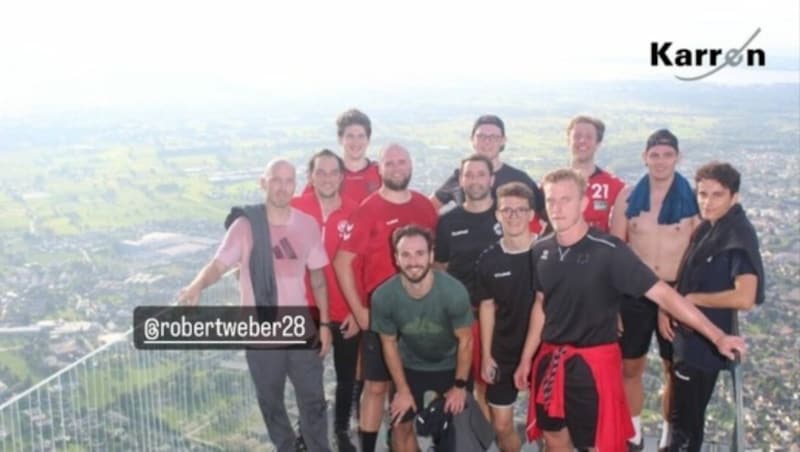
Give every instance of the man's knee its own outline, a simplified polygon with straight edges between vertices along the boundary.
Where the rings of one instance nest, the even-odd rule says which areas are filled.
[[[372,397],[379,397],[383,396],[388,392],[389,386],[389,382],[377,381],[366,381],[364,385],[363,391],[365,396]]]
[[[572,444],[568,430],[564,428],[558,431],[543,431],[544,440],[548,451],[572,451]]]
[[[639,378],[643,375],[646,365],[646,357],[640,357],[642,358],[630,359],[623,359],[623,377],[627,379]]]
[[[495,431],[500,435],[505,435],[513,432],[514,427],[513,418],[513,414],[508,410],[500,410],[492,407],[491,411],[492,417],[492,424]]]

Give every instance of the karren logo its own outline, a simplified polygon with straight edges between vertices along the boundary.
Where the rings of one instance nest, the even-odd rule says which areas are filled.
[[[702,74],[695,76],[684,76],[674,75],[678,79],[684,81],[696,81],[707,77],[721,70],[727,66],[735,67],[745,62],[748,67],[765,65],[766,55],[764,50],[759,48],[748,49],[748,47],[760,32],[759,27],[739,49],[733,48],[726,51],[722,49],[700,48],[695,49],[681,48],[671,51],[672,42],[651,42],[651,66],[656,67],[660,65],[687,67],[691,66],[698,67],[708,64],[713,68]]]

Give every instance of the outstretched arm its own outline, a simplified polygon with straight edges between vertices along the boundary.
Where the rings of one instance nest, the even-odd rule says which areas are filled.
[[[213,259],[201,269],[197,275],[191,283],[180,290],[178,294],[178,303],[184,305],[196,305],[199,301],[200,293],[206,288],[217,282],[228,268],[218,260]]]
[[[707,338],[715,345],[721,354],[732,360],[734,359],[734,350],[743,355],[746,348],[744,341],[740,337],[727,335],[716,326],[691,303],[679,294],[667,284],[662,281],[659,281],[644,294],[652,300],[678,320],[687,325]]]

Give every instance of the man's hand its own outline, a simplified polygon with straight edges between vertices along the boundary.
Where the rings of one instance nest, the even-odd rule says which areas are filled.
[[[731,360],[735,360],[736,356],[734,355],[734,351],[737,351],[740,359],[744,357],[747,347],[743,338],[738,336],[724,335],[714,341],[714,343],[720,353],[724,356]]]
[[[484,355],[481,366],[481,376],[483,380],[489,384],[495,383],[496,374],[498,366],[496,362],[493,357]]]
[[[658,319],[657,324],[660,334],[670,342],[674,340],[675,335],[674,328],[675,324],[673,320],[669,314],[664,310],[659,308],[658,313]]]
[[[319,340],[321,345],[319,354],[320,358],[324,358],[324,357],[330,350],[332,343],[332,334],[330,330],[330,325],[326,326],[320,325],[318,332]]]
[[[360,329],[352,313],[351,313],[343,321],[340,326],[340,330],[344,339],[349,339],[355,336],[359,333]]]
[[[466,398],[466,388],[461,388],[453,387],[445,393],[445,401],[444,410],[455,415],[460,414],[464,410]]]
[[[530,360],[525,360],[523,359],[518,366],[514,374],[514,381],[515,385],[518,390],[523,391],[528,390],[530,387],[529,379],[531,367],[531,364]]]
[[[194,306],[198,304],[200,295],[203,290],[193,284],[190,284],[180,290],[177,296],[178,304],[186,306]]]
[[[390,406],[390,412],[392,420],[392,425],[398,425],[406,413],[410,410],[415,413],[417,409],[413,396],[410,391],[398,391],[394,396]]]
[[[358,326],[361,330],[365,330],[365,331],[369,329],[370,317],[370,311],[365,307],[361,307],[357,312],[353,313]]]

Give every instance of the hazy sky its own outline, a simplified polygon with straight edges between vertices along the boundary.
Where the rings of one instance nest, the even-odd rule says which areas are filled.
[[[669,1],[572,2],[442,1],[253,1],[69,1],[53,2],[17,1],[0,7],[0,112],[44,105],[85,105],[142,102],[176,94],[197,95],[225,86],[277,91],[300,90],[307,93],[356,84],[437,83],[453,80],[638,79],[673,79],[676,68],[649,68],[650,41],[674,41],[674,47],[739,48],[760,26],[761,32],[751,46],[765,49],[769,69],[798,68],[800,55],[800,1]],[[717,82],[738,72],[729,68],[718,73]],[[765,73],[748,70],[757,82]]]

